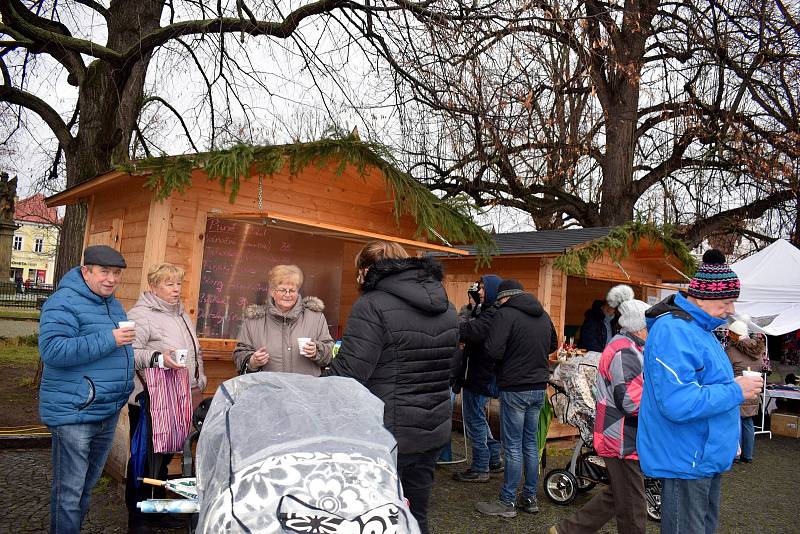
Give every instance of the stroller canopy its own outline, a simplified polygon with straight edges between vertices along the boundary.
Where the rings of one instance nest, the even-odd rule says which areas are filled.
[[[362,532],[395,534],[420,532],[405,504],[396,472],[395,439],[383,426],[383,403],[357,382],[348,378],[334,377],[322,378],[284,373],[254,373],[228,380],[217,390],[202,429],[197,450],[197,479],[201,508],[197,532],[227,532],[353,534]]]

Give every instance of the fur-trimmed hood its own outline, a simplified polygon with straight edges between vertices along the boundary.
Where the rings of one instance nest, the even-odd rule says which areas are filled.
[[[361,291],[365,293],[376,290],[385,291],[403,300],[414,307],[430,313],[443,313],[449,308],[449,302],[447,295],[441,282],[443,278],[443,270],[441,264],[431,257],[416,258],[388,259],[379,261],[368,269]]]
[[[250,305],[244,310],[244,319],[257,319],[262,318],[266,315],[268,311],[273,314],[292,318],[296,316],[305,309],[316,312],[322,312],[325,308],[323,301],[319,298],[315,296],[308,296],[299,298],[293,309],[283,314],[275,305],[270,297],[269,304],[261,305]]]
[[[753,360],[760,360],[765,350],[765,342],[761,339],[743,338],[736,341],[731,341],[730,345],[732,346],[745,356]]]

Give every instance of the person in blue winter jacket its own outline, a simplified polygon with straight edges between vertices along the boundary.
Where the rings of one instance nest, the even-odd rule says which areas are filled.
[[[644,386],[640,408],[637,445],[642,471],[650,477],[663,479],[661,506],[661,534],[712,534],[717,528],[720,496],[720,474],[730,469],[737,452],[740,436],[739,406],[746,399],[756,398],[761,388],[760,377],[735,377],[724,350],[712,331],[723,324],[734,311],[734,302],[739,295],[740,283],[735,273],[729,268],[721,251],[711,250],[704,254],[702,264],[693,278],[686,293],[678,293],[653,306],[646,314],[649,332],[644,351]]]
[[[67,272],[60,282],[58,289],[44,304],[40,318],[39,351],[44,366],[40,390],[40,417],[52,434],[52,457],[53,471],[50,510],[50,533],[77,534],[86,515],[92,490],[100,476],[112,444],[118,416],[133,388],[134,357],[131,345],[136,334],[133,326],[121,328],[119,323],[127,319],[124,309],[113,295],[126,264],[122,255],[111,247],[100,245],[88,247],[84,252],[84,264]]]

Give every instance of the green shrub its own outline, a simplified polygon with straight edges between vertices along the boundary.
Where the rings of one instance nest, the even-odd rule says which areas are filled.
[[[24,336],[19,336],[17,339],[16,337],[18,345],[33,347],[38,347],[38,333],[28,335]]]

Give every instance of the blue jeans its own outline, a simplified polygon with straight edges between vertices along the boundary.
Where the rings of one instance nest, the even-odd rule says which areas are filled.
[[[536,495],[538,480],[538,451],[537,438],[539,414],[544,402],[545,390],[516,391],[500,391],[502,429],[503,435],[502,444],[505,455],[505,467],[504,480],[499,499],[506,503],[514,503],[516,499],[516,491],[522,477],[524,465],[525,481],[522,493],[524,497],[532,497]]]
[[[52,453],[53,475],[50,508],[50,534],[78,534],[82,523],[87,513],[92,490],[100,477],[112,444],[119,413],[102,421],[94,423],[63,425],[49,427],[52,437]]]
[[[747,460],[752,460],[753,456],[755,433],[753,417],[741,417],[741,439],[740,444],[742,448],[740,458]]]
[[[713,477],[693,480],[667,478],[662,480],[661,515],[661,534],[713,534],[716,530],[718,522],[721,476],[718,474]]]
[[[441,451],[437,459],[437,463],[439,462],[443,462],[447,463],[452,461],[452,440],[450,439]],[[453,407],[455,400],[456,395],[451,388],[450,392],[451,408],[451,412],[450,417],[452,420]]]
[[[486,417],[485,408],[490,399],[490,397],[462,388],[462,400],[465,432],[471,443],[472,451],[472,471],[488,473],[490,465],[500,464],[500,442],[494,439]]]

